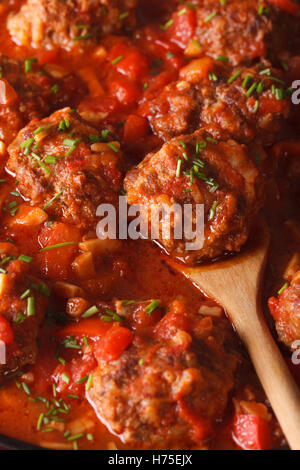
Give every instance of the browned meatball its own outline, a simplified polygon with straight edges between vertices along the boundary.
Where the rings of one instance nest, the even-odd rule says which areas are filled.
[[[278,60],[282,52],[289,49],[296,51],[299,45],[299,24],[296,5],[292,13],[285,11],[284,6],[280,8],[269,2],[260,2],[256,0],[227,0],[223,2],[216,0],[193,0],[185,6],[187,13],[185,13],[182,3],[172,18],[174,23],[167,29],[171,39],[180,44],[186,46],[188,40],[198,39],[201,51],[213,57],[221,55],[227,57],[234,66],[241,63],[250,64],[254,59],[268,58]],[[188,26],[184,26],[184,15],[189,17]],[[187,30],[191,31],[187,35]]]
[[[55,79],[51,76],[41,67],[37,64],[37,60],[32,58],[28,59],[24,62],[9,58],[4,55],[0,55],[0,140],[10,143],[16,135],[18,131],[32,119],[40,119],[55,110],[66,105],[77,105],[85,92],[85,89],[78,78],[72,75],[68,75],[59,79]]]
[[[250,68],[244,67],[232,68],[227,65],[223,65],[211,59],[206,58],[191,62],[188,66],[181,70],[181,79],[166,86],[160,95],[146,106],[143,112],[148,115],[154,132],[167,141],[171,137],[193,132],[203,126],[209,129],[215,137],[225,139],[231,138],[246,144],[257,138],[265,144],[271,144],[282,128],[290,112],[290,97],[281,72],[271,67],[270,63],[266,62]]]
[[[280,341],[281,341],[289,346],[296,340],[300,340],[300,270],[293,277],[289,286],[283,290],[283,291],[277,298],[273,297],[269,299],[269,307],[272,315],[276,323],[276,327]]]
[[[19,255],[18,250],[9,243],[0,243],[1,258],[2,264],[2,271],[0,275],[0,323],[7,322],[10,333],[12,336],[6,345],[6,363],[0,366],[0,382],[6,376],[13,372],[17,371],[25,365],[34,363],[37,355],[37,345],[36,343],[39,331],[46,309],[48,301],[47,298],[49,294],[47,287],[42,282],[32,278],[28,275],[29,266],[28,262],[17,259]],[[7,251],[4,250],[7,245]]]
[[[223,141],[217,141],[205,130],[200,130],[191,135],[176,138],[163,145],[160,151],[155,154],[149,154],[139,165],[128,172],[125,179],[125,185],[129,204],[140,204],[143,218],[151,225],[150,212],[151,206],[159,207],[163,204],[170,206],[176,203],[182,206],[186,204],[192,204],[193,210],[192,218],[194,227],[195,221],[196,205],[204,204],[204,246],[200,249],[186,251],[187,238],[175,239],[173,230],[170,236],[162,231],[167,221],[167,215],[163,213],[160,222],[160,232],[158,240],[171,255],[193,263],[205,259],[211,259],[221,255],[225,252],[238,252],[247,239],[251,220],[262,204],[262,183],[258,170],[250,159],[245,146],[240,145],[233,140]],[[174,229],[174,220],[171,219],[172,224]]]
[[[22,195],[29,200],[31,204],[43,207],[52,216],[83,228],[88,228],[96,219],[96,209],[101,202],[117,203],[118,197],[118,192],[121,188],[121,177],[120,168],[121,153],[118,142],[112,142],[108,129],[100,132],[85,121],[74,111],[69,108],[65,108],[40,121],[32,122],[20,132],[8,149],[9,155],[7,166],[8,170],[15,175],[19,183],[18,188]]]
[[[237,355],[227,350],[226,343],[231,335],[230,329],[223,319],[212,319],[187,310],[181,302],[175,301],[169,307],[169,311],[162,319],[146,332],[134,332],[131,344],[120,357],[109,361],[103,358],[103,350],[100,342],[97,356],[98,366],[93,376],[93,384],[87,395],[99,418],[103,422],[129,446],[146,449],[168,449],[200,447],[214,436],[218,422],[223,418],[228,401],[228,395],[233,386],[233,380],[237,362]],[[140,309],[141,305],[137,304],[132,307],[132,316]],[[124,328],[114,325],[115,332]]]
[[[16,43],[25,46],[31,45],[36,48],[44,47],[48,48],[59,47],[68,49],[97,41],[101,35],[105,34],[118,33],[134,24],[134,11],[136,0],[27,0],[18,12],[12,15],[8,18],[7,27],[12,37]]]

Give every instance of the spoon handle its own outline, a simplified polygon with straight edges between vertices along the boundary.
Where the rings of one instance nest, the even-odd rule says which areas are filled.
[[[234,320],[234,324],[238,334],[245,345],[252,360],[255,369],[285,436],[292,450],[300,450],[300,392],[298,387],[293,379],[288,367],[279,350],[273,338],[267,325],[258,302],[253,301],[249,298],[247,299],[243,296],[236,298],[236,302],[231,302],[231,310],[229,314]]]

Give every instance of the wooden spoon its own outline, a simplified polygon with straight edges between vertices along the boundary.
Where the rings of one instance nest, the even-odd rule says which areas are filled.
[[[259,220],[255,230],[255,241],[250,243],[243,253],[235,257],[208,265],[193,267],[182,266],[176,263],[171,263],[173,267],[180,271],[206,294],[217,301],[225,310],[229,316],[238,334],[248,351],[258,376],[290,446],[294,450],[300,450],[300,393],[280,352],[270,332],[263,315],[261,301],[261,282],[266,262],[270,239],[268,227],[263,220]]]

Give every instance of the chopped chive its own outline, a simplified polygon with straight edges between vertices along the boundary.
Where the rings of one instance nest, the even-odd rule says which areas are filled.
[[[210,80],[215,82],[219,80],[218,79],[217,75],[213,72],[209,72],[208,75],[208,76]]]
[[[257,89],[256,90],[258,94],[261,94],[263,92],[264,88],[264,80],[263,80],[259,82],[257,86]]]
[[[226,63],[229,62],[229,58],[221,55],[220,55],[216,57],[216,60]]]
[[[270,76],[271,74],[272,73],[270,68],[267,68],[259,72],[260,75],[265,75]]]
[[[32,63],[37,63],[38,61],[38,59],[36,58],[29,58],[24,61],[24,65],[25,73],[28,73],[32,71]]]
[[[39,416],[37,423],[37,430],[40,431],[42,426],[44,417],[45,417],[44,414],[45,413],[41,413]]]
[[[128,17],[129,16],[129,12],[124,12],[123,14],[122,12],[119,16],[119,19],[122,20]]]
[[[27,395],[31,395],[31,392],[29,387],[26,382],[21,382],[21,385],[24,391]]]
[[[84,377],[77,381],[76,383],[79,385],[87,381],[89,377],[88,375]]]
[[[73,40],[74,41],[86,40],[92,37],[92,34],[91,33],[87,33],[87,34],[74,37]]]
[[[15,322],[17,324],[21,324],[25,321],[26,317],[20,312],[19,312],[16,317]]]
[[[135,300],[123,300],[122,302],[122,306],[129,306],[135,304]]]
[[[214,202],[210,210],[209,215],[209,220],[211,220],[215,217],[216,211],[218,205],[218,201],[214,201]]]
[[[206,148],[207,144],[205,141],[199,141],[201,142],[197,142],[196,145],[196,155],[198,155],[201,149],[202,149]]]
[[[176,177],[180,177],[182,163],[182,159],[178,159],[176,173]]]
[[[73,441],[83,437],[85,435],[82,433],[78,433],[78,434],[71,436],[70,436],[66,439],[69,441]]]
[[[93,381],[93,374],[89,374],[88,379],[86,383],[85,390],[88,391],[89,391],[92,385]]]
[[[111,142],[110,141],[107,145],[115,152],[117,152],[115,153],[119,152],[119,148]]]
[[[88,309],[82,314],[82,318],[88,318],[96,314],[100,311],[97,306],[93,305],[95,306],[93,306]]]
[[[275,96],[277,100],[282,100],[284,96],[284,90],[281,88],[276,88],[275,92]]]
[[[93,434],[89,433],[86,435],[86,439],[89,441],[93,441],[94,439]]]
[[[50,91],[52,94],[56,94],[59,90],[59,86],[58,84],[54,84],[51,88]]]
[[[242,83],[242,88],[246,89],[249,82],[249,81],[253,79],[253,77],[249,74],[248,73]]]
[[[218,144],[218,141],[215,139],[211,137],[208,137],[206,138],[207,142],[208,142],[216,144]]]
[[[20,297],[21,300],[23,300],[27,298],[30,294],[31,293],[30,289],[27,289],[27,291],[26,289]]]
[[[251,86],[246,93],[246,96],[249,98],[256,89],[257,87],[257,82],[254,82]]]
[[[161,29],[165,31],[166,30],[175,22],[173,21],[175,20],[171,19],[170,20],[165,23],[165,24],[160,26]]]
[[[67,384],[71,383],[70,382],[70,378],[64,371],[61,375],[62,380]]]
[[[259,102],[260,101],[256,100],[254,106],[253,112],[256,114],[258,110],[259,106]]]
[[[59,196],[63,194],[64,190],[60,190],[62,191],[58,191],[60,192],[58,193],[52,198],[50,200],[43,208],[44,212]]]

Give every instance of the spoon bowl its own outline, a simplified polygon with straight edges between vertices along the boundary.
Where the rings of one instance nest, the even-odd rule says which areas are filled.
[[[289,444],[292,450],[300,450],[300,392],[272,336],[264,318],[261,301],[261,285],[267,258],[270,241],[269,229],[261,217],[254,226],[252,237],[241,254],[206,265],[190,267],[172,263],[172,267],[184,274],[196,286],[203,292],[222,306],[225,310],[235,328],[237,333],[247,349],[257,374]]]

